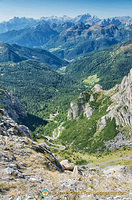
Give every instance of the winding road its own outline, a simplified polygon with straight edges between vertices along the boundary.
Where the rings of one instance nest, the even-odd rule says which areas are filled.
[[[57,136],[55,135],[56,131],[55,129],[52,134],[53,134],[52,137],[47,136],[43,136],[46,138],[47,142],[50,146],[50,148],[56,149],[60,151],[65,150],[66,147],[64,145],[54,144],[51,142],[49,141],[54,141],[55,140],[60,136],[61,132],[62,128],[63,129],[62,125],[64,124],[62,122],[61,124],[57,129],[59,130],[57,131],[58,135]]]

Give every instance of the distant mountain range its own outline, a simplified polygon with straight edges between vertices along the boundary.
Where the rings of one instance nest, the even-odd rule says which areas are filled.
[[[59,57],[64,58],[71,60],[75,58],[86,54],[92,51],[95,51],[106,48],[114,44],[118,43],[122,41],[126,41],[132,38],[132,30],[131,28],[112,25],[104,26],[97,25],[91,26],[89,24],[85,24],[81,23],[82,24],[75,25],[70,27],[70,28],[63,31],[58,35],[49,41],[43,46],[44,48],[49,50],[53,53]]]
[[[50,24],[52,24],[54,23],[58,25],[61,24],[68,22],[71,22],[75,24],[82,23],[87,23],[91,25],[99,24],[103,24],[102,25],[107,23],[107,25],[113,24],[115,25],[119,25],[119,23],[126,26],[127,25],[132,25],[132,17],[128,16],[120,17],[116,17],[103,19],[99,19],[97,16],[93,16],[89,14],[81,14],[83,15],[79,15],[73,18],[65,15],[61,17],[54,16],[48,17],[41,17],[40,19],[36,19],[23,17],[22,18],[16,17],[13,18],[8,21],[2,22],[0,24],[0,33],[2,33],[14,30],[18,30],[30,27],[36,24],[42,22],[40,21],[44,21]]]
[[[92,25],[101,21],[98,17],[94,16],[92,16],[89,14],[83,14],[85,15],[80,15],[74,18],[69,17],[65,15],[62,17],[53,16],[49,17],[40,17],[42,18],[35,20],[37,19],[22,17],[23,18],[15,17],[14,18],[9,20],[10,21],[0,23],[0,33],[2,33],[14,30],[18,30],[28,28],[36,24],[41,23],[41,21],[44,21],[48,23],[49,24],[53,24],[53,23],[57,24],[57,25],[66,23],[67,22],[71,22],[75,24],[81,23],[88,23]]]
[[[45,49],[51,52],[58,57],[62,59],[66,58],[67,60],[71,60],[79,56],[85,55],[90,52],[106,48],[114,44],[124,41],[126,41],[132,38],[132,17],[117,17],[109,19],[105,19],[101,20],[95,16],[91,16],[90,14],[83,14],[85,15],[80,15],[74,18],[66,17],[68,16],[58,17],[43,17],[39,20],[24,18],[19,18],[15,17],[7,22],[0,23],[0,41],[11,44],[15,44],[28,47],[37,47]]]
[[[49,24],[43,21],[41,23],[30,27],[25,29],[17,30],[10,31],[2,34],[0,34],[0,41],[1,41],[13,44],[14,43],[18,44],[19,45],[30,47],[41,46],[43,44],[44,44],[57,35],[58,35],[58,32],[51,29]]]
[[[22,29],[27,28],[35,24],[36,24],[37,20],[36,20],[32,18],[28,18],[24,17],[21,18],[17,17],[13,17],[15,18],[8,20],[10,21],[0,23],[0,33],[2,33],[14,30],[18,30]]]

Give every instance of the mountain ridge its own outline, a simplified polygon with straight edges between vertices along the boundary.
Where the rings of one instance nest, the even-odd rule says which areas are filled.
[[[68,64],[68,62],[64,60],[60,59],[54,55],[47,51],[42,49],[36,48],[31,48],[19,46],[14,44],[12,45],[10,45],[6,43],[0,43],[0,62],[15,62],[15,63],[30,59],[31,60],[36,60],[40,62],[42,62],[46,64],[51,67],[51,68],[56,70],[57,69]]]
[[[132,37],[132,33],[131,28],[124,27],[112,25],[109,25],[104,27],[99,25],[95,25],[91,26],[87,23],[86,25],[81,23],[82,24],[75,25],[66,30],[63,31],[57,36],[45,44],[43,47],[50,50],[54,54],[59,56],[59,53],[65,56],[61,58],[65,58],[71,60],[75,58],[86,54],[90,52],[100,50],[121,42],[124,41],[130,40]]]

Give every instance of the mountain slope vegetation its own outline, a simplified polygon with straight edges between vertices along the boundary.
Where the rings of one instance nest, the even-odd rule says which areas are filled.
[[[116,45],[104,50],[91,53],[72,62],[66,69],[66,74],[72,76],[72,78],[76,80],[83,81],[86,86],[89,87],[94,86],[95,83],[98,83],[102,85],[104,89],[108,89],[112,87],[116,84],[120,83],[124,75],[125,77],[132,67],[132,40]]]
[[[91,88],[97,83],[101,83],[104,89],[108,89],[116,84],[120,83],[125,74],[126,76],[131,67],[131,41],[129,41],[115,46],[104,51],[101,51],[89,54],[87,56],[80,58],[73,62],[68,66],[66,70],[66,74],[62,75],[54,71],[49,67],[44,64],[34,60],[24,60],[20,62],[4,62],[0,63],[0,83],[3,87],[13,91],[20,100],[23,106],[25,107],[29,114],[34,115],[41,118],[41,119],[46,120],[52,114],[58,113],[54,120],[49,120],[49,122],[45,129],[42,125],[38,131],[40,134],[39,138],[43,134],[51,135],[52,131],[66,119],[66,112],[68,109],[70,102],[79,95],[79,93],[87,88]],[[28,48],[21,47],[20,51],[17,45],[12,45],[13,48],[15,48],[17,53],[26,52],[28,58]],[[29,52],[29,57],[31,56],[33,51]],[[26,55],[23,53],[24,57]]]
[[[42,49],[33,48],[29,48],[16,45],[11,45],[4,43],[0,43],[0,62],[14,62],[16,63],[21,61],[30,59],[33,60],[39,61],[44,63],[51,67],[51,68],[55,70],[59,68],[68,64],[68,62],[61,59],[60,59],[54,55],[47,51]]]
[[[52,112],[52,108],[54,113],[58,106],[62,105],[64,100],[68,101],[72,98],[70,97],[71,95],[73,99],[75,93],[74,91],[75,87],[78,94],[79,90],[78,86],[79,87],[76,81],[72,81],[69,77],[65,77],[52,70],[44,64],[36,61],[30,60],[26,60],[28,61],[24,61],[17,63],[1,63],[0,66],[0,73],[1,75],[0,84],[5,87],[14,92],[19,98],[29,113],[41,115],[41,111],[42,111],[44,116],[48,113]],[[56,98],[56,102],[54,102],[54,98]]]
[[[15,62],[19,62],[23,60],[25,60],[25,58],[14,51],[13,50],[11,46],[7,44],[1,43],[0,44],[0,62],[11,62],[9,61]]]

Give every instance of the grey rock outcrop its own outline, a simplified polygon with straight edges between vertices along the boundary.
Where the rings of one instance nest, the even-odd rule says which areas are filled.
[[[92,88],[92,90],[94,93],[98,93],[102,91],[103,89],[101,85],[97,84]]]
[[[121,148],[123,146],[132,146],[132,138],[131,136],[128,140],[126,137],[126,136],[120,133],[114,138],[115,139],[105,142],[106,149],[107,149],[111,150],[109,151]]]
[[[5,110],[1,109],[0,110],[0,134],[4,136],[8,136],[8,137],[13,135],[24,136],[22,137],[27,137],[31,138],[31,133],[27,127],[23,125],[19,125],[11,118],[9,116]]]
[[[87,117],[88,118],[90,118],[94,111],[90,106],[90,105],[91,104],[87,103],[90,98],[90,97],[89,93],[85,92],[81,93],[79,97],[76,101],[72,102],[71,102],[69,111],[68,112],[67,119],[70,120],[75,119],[79,119],[79,118],[83,111],[83,115]],[[92,95],[91,97],[91,102],[92,100]]]
[[[92,115],[94,111],[92,108],[91,108],[89,103],[87,103],[86,105],[85,103],[84,111],[84,115],[89,119]]]
[[[31,147],[29,148],[32,149],[37,152],[44,154],[46,154],[45,157],[51,164],[54,168],[61,172],[63,172],[63,169],[61,165],[57,159],[55,157],[50,150],[45,144],[41,145],[39,143],[39,146],[36,142],[32,141],[31,133],[29,129],[26,126],[22,125],[18,125],[14,120],[10,118],[6,111],[5,111],[2,109],[0,109],[0,135],[5,141],[12,140],[12,138],[16,138],[15,139],[13,143],[15,144],[12,145],[16,146],[16,151],[17,149],[17,145],[14,143],[17,141],[20,143],[23,142]],[[19,149],[18,150],[19,152]]]
[[[95,110],[90,106],[90,102],[94,102],[95,101],[94,98],[93,94],[97,93],[99,94],[103,90],[101,85],[97,84],[92,88],[91,92],[92,90],[91,96],[90,93],[86,92],[81,93],[79,97],[76,101],[72,102],[71,102],[69,111],[68,112],[67,119],[70,120],[75,119],[79,119],[79,118],[82,113],[84,117],[85,116],[89,119],[91,117]]]
[[[119,133],[114,139],[107,142],[105,142],[106,148],[110,150],[117,149],[118,149],[123,146],[132,146],[132,69],[131,69],[129,74],[123,78],[123,79],[120,85],[117,85],[113,88],[108,91],[105,91],[104,94],[110,97],[111,103],[107,110],[107,114],[100,119],[97,123],[97,125],[98,133],[102,131],[105,127],[106,125],[106,121],[109,119],[113,120],[111,119],[115,118],[116,122],[116,125]]]
[[[82,107],[79,107],[77,102],[71,102],[69,111],[68,112],[68,117],[67,115],[68,120],[75,119],[79,116],[82,110]]]
[[[18,98],[13,95],[13,92],[9,92],[6,90],[0,89],[0,96],[1,94],[2,98],[0,98],[0,104],[1,104],[5,107],[8,114],[14,121],[18,123],[20,118],[22,119],[26,117],[27,117],[27,115],[26,110],[22,106],[19,101]]]
[[[108,95],[110,95],[112,102],[113,103],[109,106],[108,111],[109,112],[107,116],[107,117],[111,117],[111,118],[115,117],[116,118],[116,122],[118,126],[122,125],[123,126],[128,126],[131,130],[132,124],[132,69],[131,69],[129,74],[127,75],[129,76],[125,76],[122,81],[121,84],[116,86],[108,92]],[[114,94],[111,94],[112,93]]]
[[[124,101],[128,107],[130,113],[132,113],[132,70],[131,68],[129,75],[128,73],[128,77],[124,77],[124,79],[123,79],[121,84],[119,88],[122,93],[124,92],[124,93],[123,97]],[[126,98],[125,96],[126,94]]]

